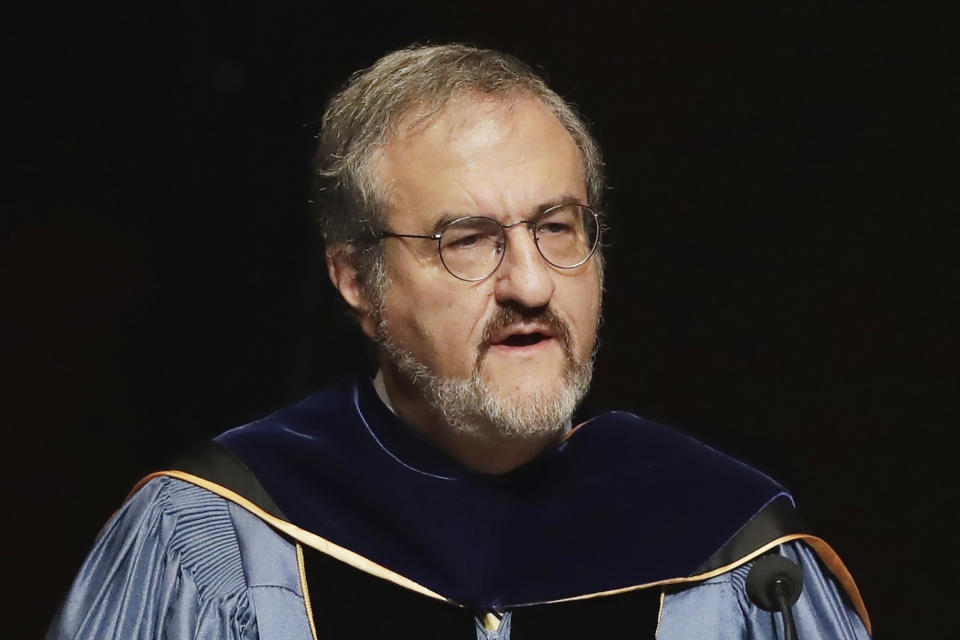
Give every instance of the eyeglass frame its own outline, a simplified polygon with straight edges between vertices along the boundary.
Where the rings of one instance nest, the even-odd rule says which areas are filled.
[[[600,244],[600,238],[602,231],[599,212],[589,206],[574,202],[565,202],[548,207],[540,212],[532,219],[521,220],[508,224],[504,224],[495,219],[485,216],[463,216],[446,222],[438,233],[432,234],[405,234],[384,230],[377,231],[375,235],[378,240],[389,238],[409,238],[437,240],[437,252],[443,265],[449,274],[459,280],[467,282],[480,282],[493,275],[501,266],[507,250],[508,238],[507,231],[518,225],[525,224],[530,228],[533,239],[538,252],[547,264],[559,269],[572,269],[582,266],[593,256]],[[459,276],[452,271],[444,259],[441,247],[443,233],[452,225],[467,219],[480,219],[489,220],[500,226],[504,242],[498,262],[489,273],[481,277],[470,279]],[[574,206],[584,209],[593,215],[596,225],[596,235],[593,245],[585,257],[576,264],[568,266],[557,265],[548,259],[544,254],[539,244],[539,239],[536,232],[538,224],[552,211],[569,206]]]

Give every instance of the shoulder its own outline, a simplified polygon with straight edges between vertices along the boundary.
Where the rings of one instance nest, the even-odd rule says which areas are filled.
[[[568,435],[563,444],[567,455],[585,465],[602,466],[642,478],[646,484],[653,478],[668,479],[671,486],[685,487],[685,493],[700,492],[704,495],[736,494],[739,501],[747,500],[746,496],[753,495],[760,500],[757,510],[778,495],[788,495],[782,486],[763,472],[678,430],[624,411],[613,411],[601,414],[581,424]]]
[[[236,533],[227,504],[213,494],[171,478],[158,477],[145,484],[127,500],[102,530],[79,572],[48,634],[47,638],[166,638],[205,627],[219,630],[211,637],[234,638],[256,637],[256,622]]]
[[[200,487],[169,477],[162,476],[151,479],[129,498],[102,531],[89,554],[50,629],[49,638],[175,638],[185,633],[214,638],[280,638],[264,632],[279,613],[288,618],[304,611],[295,547],[246,510]]]
[[[665,640],[693,637],[711,637],[725,640],[779,638],[781,634],[776,616],[760,609],[748,596],[746,583],[754,562],[750,562],[699,583],[667,591],[663,601],[658,639]],[[823,565],[814,551],[802,541],[796,540],[779,546],[775,552],[800,566],[803,577],[803,590],[793,609],[799,637],[825,637],[846,640],[866,640],[869,635],[853,604],[832,575]]]
[[[130,497],[111,524],[118,527],[143,529],[142,535],[154,537],[162,547],[167,560],[175,563],[197,582],[198,596],[202,599],[216,592],[235,592],[246,588],[238,534],[229,503],[221,497],[192,484],[171,477],[158,477],[151,480]],[[211,581],[213,569],[217,578]]]
[[[235,603],[249,607],[260,638],[310,638],[306,614],[304,583],[296,546],[262,520],[241,506],[203,488],[179,479],[161,476],[150,481],[130,499],[133,503],[141,493],[151,509],[176,519],[167,544],[167,556],[176,561],[195,583],[198,599],[218,603]]]
[[[226,514],[226,502],[220,497],[193,484],[171,477],[162,475],[151,478],[129,496],[114,518],[113,522],[142,518],[150,519],[165,518],[176,524],[182,518],[189,520],[198,518],[201,523],[206,524],[223,523],[222,517]]]
[[[708,462],[746,469],[751,469],[748,465],[681,431],[626,411],[607,411],[579,424],[565,439],[571,446],[586,447],[594,446],[608,448],[616,445],[625,448],[628,454],[644,451],[647,457],[669,460],[683,459],[689,462]]]
[[[290,588],[299,595],[299,581],[281,578],[268,570],[280,564],[296,566],[296,552],[293,544],[260,519],[242,507],[204,488],[174,477],[160,476],[152,479],[129,498],[115,520],[118,526],[157,523],[150,529],[162,545],[168,558],[178,564],[197,581],[198,594],[203,595],[212,591],[223,592],[260,587],[265,583]]]

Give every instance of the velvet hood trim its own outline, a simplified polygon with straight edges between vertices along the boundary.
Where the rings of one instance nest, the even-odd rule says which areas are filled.
[[[739,566],[789,540],[807,541],[836,576],[869,629],[869,621],[857,587],[835,552],[823,540],[802,532],[777,532],[721,567],[710,563],[767,505],[793,498],[768,476],[678,432],[625,412],[605,413],[579,426],[565,440],[514,472],[490,477],[464,468],[421,439],[384,406],[368,380],[323,389],[294,406],[220,435],[213,441],[237,458],[263,488],[245,496],[211,478],[191,473],[189,465],[147,476],[167,475],[191,482],[238,504],[297,541],[359,569],[419,593],[479,611],[496,611],[524,605],[590,598],[656,586],[701,581]]]

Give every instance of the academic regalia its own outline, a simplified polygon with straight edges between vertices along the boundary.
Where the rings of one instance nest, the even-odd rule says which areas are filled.
[[[869,621],[855,585],[835,553],[799,523],[790,495],[768,476],[674,431],[624,412],[605,413],[573,429],[564,440],[519,469],[503,475],[485,475],[466,469],[417,436],[381,401],[369,380],[323,389],[297,405],[225,433],[181,459],[174,468],[147,477],[103,531],[52,626],[48,638],[291,638],[354,637],[507,639],[596,637],[719,638],[777,638],[779,616],[759,609],[747,598],[744,585],[754,557],[778,552],[802,567],[805,587],[793,610],[800,638],[868,638]]]

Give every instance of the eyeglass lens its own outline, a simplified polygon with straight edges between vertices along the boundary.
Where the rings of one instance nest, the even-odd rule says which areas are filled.
[[[453,222],[444,229],[440,241],[440,256],[445,266],[454,276],[466,280],[480,280],[490,275],[500,264],[505,243],[504,227],[493,219],[481,217],[468,217]],[[593,253],[598,237],[598,223],[595,214],[589,209],[579,205],[571,204],[552,208],[536,221],[534,228],[534,238],[541,254],[551,264],[560,268],[571,268],[583,263]]]

